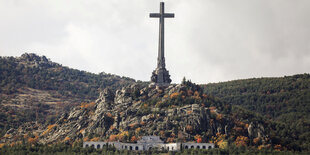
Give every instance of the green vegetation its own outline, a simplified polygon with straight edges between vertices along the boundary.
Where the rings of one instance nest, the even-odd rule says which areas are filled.
[[[271,131],[273,143],[279,143],[283,145],[287,145],[289,149],[300,150],[310,150],[310,78],[310,74],[299,74],[301,75],[288,76],[281,78],[264,78],[240,80],[220,83],[204,85],[204,92],[215,96],[221,99],[226,103],[236,106],[237,105],[254,113],[258,113],[266,119],[275,121],[271,126],[273,130]]]
[[[47,60],[44,56],[40,57],[34,54],[23,54],[20,58],[8,57],[0,57],[0,93],[11,94],[15,92],[21,88],[26,87],[43,90],[55,90],[63,96],[66,97],[76,97],[82,99],[89,99],[93,100],[97,98],[99,94],[98,90],[99,88],[103,89],[109,87],[115,90],[116,89],[126,85],[131,84],[135,82],[135,80],[125,77],[121,77],[116,75],[106,74],[105,73],[95,74],[66,67],[64,67],[61,65]]]
[[[0,57],[0,136],[3,136],[6,131],[11,128],[17,128],[26,122],[36,121],[36,122],[44,124],[52,124],[60,114],[69,110],[73,106],[82,102],[93,101],[100,95],[98,90],[108,87],[114,90],[133,83],[136,81],[126,77],[122,77],[115,75],[102,73],[96,74],[69,68],[50,61],[44,56],[41,57],[34,54],[29,54],[25,53],[20,57]],[[51,106],[37,101],[33,101],[30,96],[26,101],[16,101],[16,96],[24,93],[20,90],[25,88],[30,88],[38,90],[44,90],[51,91],[52,97],[64,100],[78,102],[76,103],[67,103],[67,104],[60,102],[56,105]],[[9,103],[6,101],[12,101]]]

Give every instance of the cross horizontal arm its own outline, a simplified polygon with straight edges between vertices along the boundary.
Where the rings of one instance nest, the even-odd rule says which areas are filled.
[[[161,16],[161,14],[159,13],[150,13],[150,17],[153,18],[160,18]]]
[[[174,14],[172,13],[165,13],[164,16],[166,18],[174,18]]]

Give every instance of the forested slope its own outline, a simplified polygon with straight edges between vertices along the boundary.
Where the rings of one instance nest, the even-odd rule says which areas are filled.
[[[298,75],[281,77],[279,78],[257,78],[241,80],[229,81],[230,82],[215,83],[204,85],[204,92],[213,95],[222,99],[225,103],[240,106],[253,112],[256,112],[269,119],[277,121],[284,125],[277,127],[283,129],[278,134],[287,138],[287,141],[297,142],[307,148],[310,148],[310,78],[310,74],[300,74]]]

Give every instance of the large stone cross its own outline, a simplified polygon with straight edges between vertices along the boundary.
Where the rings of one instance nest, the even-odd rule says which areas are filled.
[[[160,5],[160,13],[150,13],[150,17],[153,18],[159,18],[159,41],[158,61],[157,68],[165,68],[164,48],[164,19],[167,18],[174,18],[174,14],[172,13],[165,13],[164,8],[164,2],[161,2]]]
[[[160,13],[150,13],[150,17],[153,18],[159,18],[159,40],[157,66],[157,68],[153,71],[151,79],[152,82],[159,86],[166,86],[170,84],[171,82],[170,76],[168,70],[166,70],[165,66],[164,47],[164,19],[167,18],[174,18],[174,14],[172,13],[165,13],[164,8],[164,2],[161,2],[160,5]]]

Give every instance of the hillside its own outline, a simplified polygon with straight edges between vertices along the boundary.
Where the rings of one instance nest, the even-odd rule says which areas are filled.
[[[66,67],[51,61],[44,56],[39,56],[35,54],[24,53],[21,57],[0,57],[0,116],[0,135],[3,135],[6,131],[12,127],[17,127],[25,122],[36,121],[40,123],[51,123],[62,113],[69,110],[71,106],[82,103],[95,100],[99,94],[98,89],[103,89],[108,87],[114,90],[130,84],[135,83],[135,80],[128,78],[105,73],[95,74]]]
[[[69,112],[62,115],[54,124],[50,124],[46,126],[39,126],[28,124],[22,126],[18,129],[12,129],[7,132],[2,141],[7,143],[19,141],[26,137],[30,143],[52,144],[58,142],[63,142],[72,144],[81,141],[94,140],[115,141],[134,142],[144,135],[159,135],[165,142],[188,141],[208,142],[211,141],[220,146],[224,145],[229,142],[242,146],[249,146],[272,147],[270,138],[271,123],[264,120],[260,117],[246,112],[242,113],[234,113],[230,106],[224,104],[219,100],[203,93],[201,88],[197,85],[189,82],[181,85],[172,85],[165,89],[156,89],[153,87],[134,84],[115,91],[108,89],[103,90],[96,102],[92,102],[75,107]],[[241,109],[236,111],[242,111]]]
[[[286,137],[286,143],[293,142],[300,146],[310,149],[310,74],[299,74],[301,75],[288,76],[277,78],[257,78],[251,79],[230,81],[228,82],[216,83],[204,85],[204,92],[213,95],[222,99],[224,103],[240,106],[250,111],[258,113],[268,119],[280,122],[283,124],[281,133],[282,137]],[[290,139],[288,135],[294,135]]]
[[[58,142],[69,144],[79,144],[83,140],[118,140],[128,142],[134,142],[144,135],[159,135],[165,142],[186,141],[215,142],[218,147],[233,146],[240,146],[249,148],[283,150],[310,151],[310,74],[305,74],[275,78],[257,78],[202,85],[198,85],[185,80],[179,85],[172,85],[165,89],[158,90],[142,82],[136,82],[132,79],[104,73],[96,74],[68,68],[51,61],[44,56],[24,53],[21,57],[0,57],[0,138],[0,145],[20,143],[24,141],[31,144],[54,144]]]
[[[290,150],[299,150],[304,149],[292,142],[286,141],[286,138],[290,138],[294,135],[287,135],[281,138],[281,134],[283,125],[266,119],[261,116],[237,106],[231,106],[222,102],[218,99],[204,93],[201,87],[190,82],[179,85],[172,85],[165,89],[156,89],[153,87],[136,84],[124,87],[118,90],[114,91],[107,89],[101,92],[99,97],[95,102],[85,103],[71,109],[71,111],[62,115],[54,124],[44,125],[37,125],[33,123],[24,124],[17,129],[12,129],[7,132],[1,140],[4,143],[14,143],[24,141],[33,144],[54,144],[60,142],[68,144],[77,144],[83,141],[111,141],[136,142],[141,136],[148,135],[157,135],[167,142],[182,142],[186,141],[207,142],[215,143],[219,148],[226,148],[228,145],[233,146],[261,149]]]

